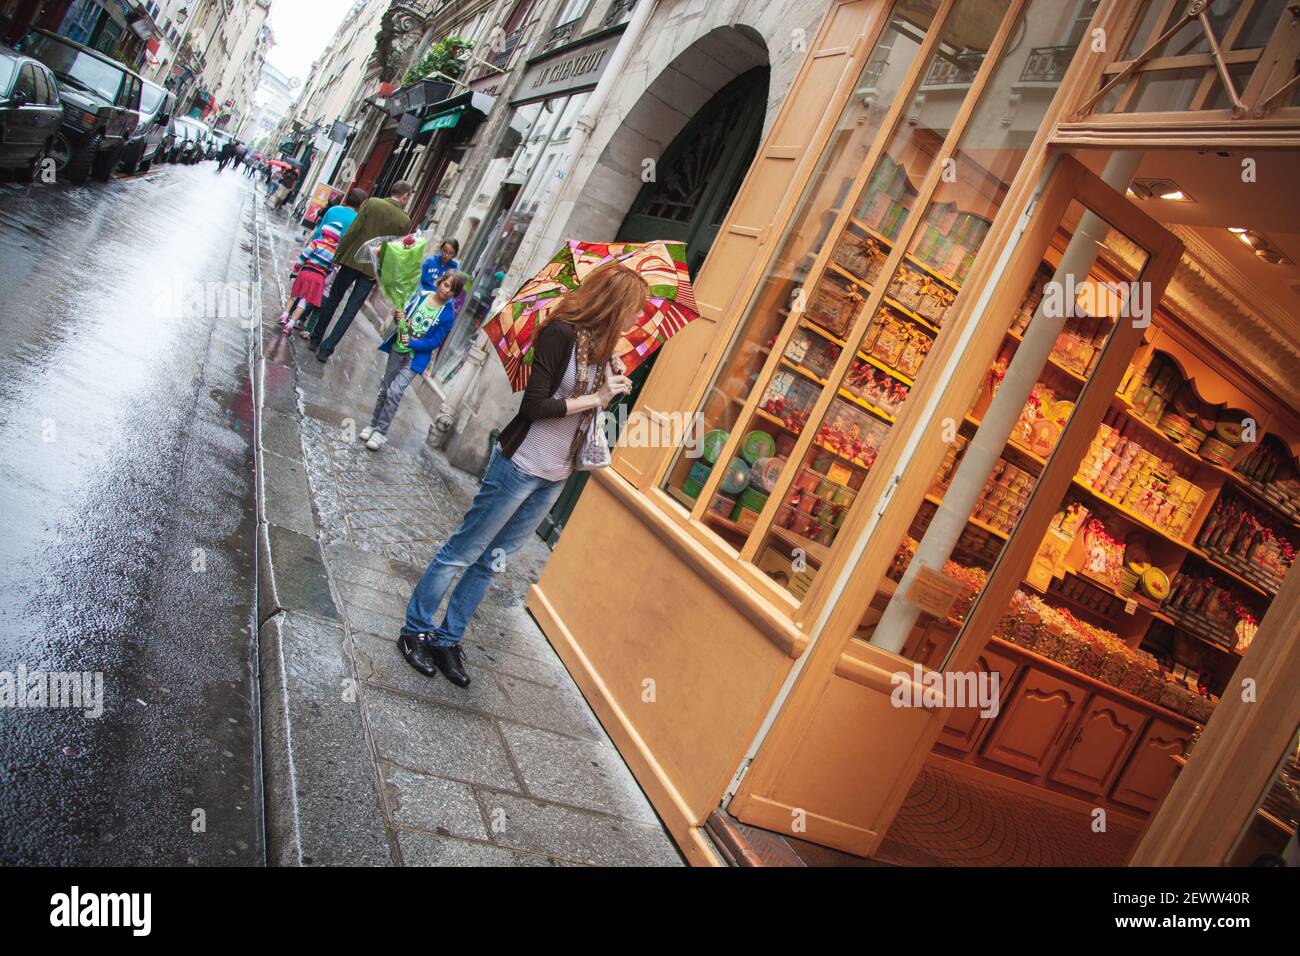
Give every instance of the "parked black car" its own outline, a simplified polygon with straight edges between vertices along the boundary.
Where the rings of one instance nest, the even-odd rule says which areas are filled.
[[[64,115],[60,131],[55,137],[51,154],[60,168],[60,176],[75,184],[84,183],[92,172],[102,182],[110,179],[140,118],[139,111],[143,81],[139,76],[117,61],[93,49],[44,30],[33,30],[21,42],[21,52],[43,62],[57,77]]]
[[[204,158],[206,144],[202,129],[196,120],[189,117],[174,117],[163,140],[163,148],[166,152],[166,161],[172,163],[193,164]]]
[[[20,54],[6,46],[0,46],[0,168],[16,169],[20,178],[28,183],[39,173],[42,162],[48,154],[59,131],[63,116],[57,83],[52,73],[40,62]]]
[[[176,99],[174,95],[162,87],[148,81],[143,81],[139,111],[140,119],[127,144],[120,161],[121,168],[129,175],[148,170],[156,158],[170,122]]]

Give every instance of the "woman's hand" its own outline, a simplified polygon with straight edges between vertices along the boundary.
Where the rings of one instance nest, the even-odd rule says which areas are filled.
[[[626,374],[626,366],[619,356],[615,355],[610,360],[610,367],[615,375],[622,376]]]
[[[630,393],[632,386],[630,379],[620,374],[609,377],[596,393],[602,407],[606,407],[618,396]]]

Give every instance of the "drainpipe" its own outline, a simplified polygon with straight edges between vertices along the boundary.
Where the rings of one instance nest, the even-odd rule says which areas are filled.
[[[1040,303],[990,405],[912,559],[874,631],[870,643],[895,653],[901,652],[921,609],[904,598],[921,566],[941,572],[956,543],[996,461],[1004,451],[1012,430],[1066,321],[1065,316],[1049,316],[1044,313],[1047,297]],[[1063,285],[1067,276],[1088,274],[1111,227],[1090,211],[1085,211],[1051,281]],[[1143,154],[1138,149],[1113,152],[1100,178],[1109,186],[1122,193],[1130,183]]]
[[[575,120],[567,151],[562,156],[555,173],[559,188],[558,192],[547,191],[542,195],[543,219],[532,223],[501,287],[517,289],[522,283],[518,274],[533,259],[555,216],[555,212],[570,185],[569,178],[606,102],[640,40],[657,5],[657,0],[639,0],[602,76],[586,102],[583,111]],[[428,442],[438,448],[444,447],[452,433],[465,425],[459,410],[466,396],[473,393],[492,347],[480,333],[467,356],[469,370],[458,375],[465,383],[446,397],[430,430]]]

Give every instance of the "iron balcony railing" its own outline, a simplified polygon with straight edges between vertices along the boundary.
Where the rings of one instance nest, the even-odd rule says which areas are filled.
[[[557,26],[552,30],[545,44],[543,49],[550,49],[561,45],[571,40],[576,34],[581,21],[580,17]]]
[[[1077,48],[1071,44],[1062,46],[1040,47],[1031,50],[1021,75],[1021,82],[1033,82],[1056,83],[1062,80]]]
[[[612,0],[610,5],[602,22],[602,28],[610,27],[627,20],[636,4],[637,0]]]
[[[932,62],[921,87],[948,86],[970,86],[983,60],[983,53],[963,53],[948,57],[938,57]]]
[[[495,68],[504,70],[513,52],[519,44],[524,31],[522,27],[506,35],[503,40],[500,49],[493,52],[487,61]]]

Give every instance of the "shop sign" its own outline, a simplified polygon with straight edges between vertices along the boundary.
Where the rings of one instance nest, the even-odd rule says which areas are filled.
[[[941,620],[947,619],[954,603],[966,586],[961,582],[942,573],[921,565],[906,596],[908,601],[925,612]]]
[[[412,139],[419,135],[420,131],[420,121],[418,115],[414,113],[406,113],[401,116],[396,128],[396,135],[403,138]]]
[[[534,100],[561,96],[592,88],[597,84],[621,35],[616,32],[580,49],[567,51],[562,57],[532,62],[516,88],[516,96],[511,100],[512,106]]]
[[[321,213],[327,208],[341,201],[344,195],[342,191],[328,184],[319,183],[313,191],[303,219],[312,224],[316,223]]]
[[[350,125],[341,121],[335,121],[332,125],[329,134],[329,139],[340,145],[344,145],[352,131]]]
[[[438,129],[451,128],[457,125],[464,111],[463,107],[434,117],[427,121],[421,126],[420,131],[422,133]]]

